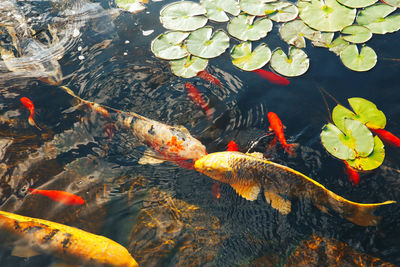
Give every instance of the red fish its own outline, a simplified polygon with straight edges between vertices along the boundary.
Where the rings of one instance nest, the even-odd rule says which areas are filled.
[[[384,142],[388,144],[396,147],[400,147],[400,138],[397,137],[388,131],[381,129],[370,129],[373,133],[379,136],[382,140]]]
[[[212,187],[211,192],[212,196],[215,201],[220,198],[221,194],[220,187],[218,183],[214,183]]]
[[[34,120],[35,108],[33,103],[30,99],[26,97],[22,97],[20,100],[24,107],[25,107],[29,110],[30,114],[29,118],[28,119],[28,123],[32,126],[34,126],[40,130],[41,130],[36,124]]]
[[[228,143],[227,148],[226,152],[227,151],[240,151],[238,145],[232,140]]]
[[[343,161],[345,165],[345,172],[347,175],[350,181],[353,185],[358,185],[360,181],[360,176],[358,171],[350,166],[346,161]]]
[[[210,82],[222,88],[222,85],[219,79],[215,78],[215,77],[205,70],[198,72],[197,75],[199,77],[206,81]]]
[[[267,80],[272,83],[279,85],[284,85],[286,86],[290,84],[290,81],[286,78],[279,75],[273,72],[268,71],[263,69],[256,69],[258,70],[253,70],[253,72],[257,73],[259,76]]]
[[[270,112],[268,113],[268,117],[270,124],[270,129],[273,130],[277,138],[287,153],[292,156],[295,156],[294,149],[295,148],[297,144],[288,144],[285,138],[283,131],[283,125],[277,114],[273,113],[274,112]]]
[[[84,204],[85,201],[80,197],[71,193],[65,192],[66,191],[48,190],[43,190],[28,188],[28,189],[31,193],[32,194],[39,194],[47,197],[53,200],[61,203],[65,205],[80,205]]]
[[[192,84],[187,82],[186,84],[185,82],[185,87],[188,93],[188,95],[194,103],[202,108],[206,114],[209,120],[210,119],[211,121],[212,115],[212,111],[208,106],[201,95],[201,94],[197,88]]]

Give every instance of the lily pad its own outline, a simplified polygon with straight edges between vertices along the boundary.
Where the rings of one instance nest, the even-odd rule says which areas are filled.
[[[282,75],[290,77],[299,76],[303,74],[308,70],[309,66],[309,60],[305,52],[298,48],[294,47],[289,47],[289,57],[285,54],[281,48],[277,48],[273,53],[271,59],[271,67],[277,72]]]
[[[385,0],[385,3],[394,7],[400,8],[400,0]]]
[[[342,51],[348,46],[349,46],[349,42],[346,41],[339,36],[340,37],[338,37],[328,45],[329,49],[329,51],[334,52],[338,57]]]
[[[264,16],[266,15],[265,11],[268,10],[268,6],[267,4],[271,2],[275,2],[277,0],[240,0],[239,3],[241,10],[248,14],[256,16]]]
[[[359,54],[357,46],[353,44],[348,46],[340,53],[340,57],[344,65],[348,68],[352,70],[361,72],[370,70],[374,67],[377,61],[377,56],[374,50],[367,46],[363,46]]]
[[[266,44],[262,43],[253,51],[251,51],[252,47],[251,42],[244,42],[234,46],[231,52],[232,59],[232,63],[239,68],[246,71],[252,71],[260,68],[267,64],[271,57],[271,51]]]
[[[189,33],[176,31],[172,31],[160,35],[153,40],[151,44],[151,49],[154,54],[158,57],[162,59],[171,60],[183,58],[189,54],[187,50],[182,47],[182,42],[188,37]]]
[[[375,136],[373,140],[374,140],[374,145],[372,153],[367,157],[357,157],[353,160],[346,160],[349,165],[354,168],[360,170],[365,171],[372,170],[377,168],[383,163],[385,156],[384,144],[382,142],[379,138],[378,136]]]
[[[228,25],[228,31],[232,36],[244,41],[251,40],[253,41],[258,40],[266,36],[268,32],[272,30],[273,23],[270,19],[266,18],[259,19],[254,22],[255,16],[252,16],[244,14],[236,17],[231,20]]]
[[[282,39],[290,45],[297,46],[295,47],[301,48],[305,48],[306,46],[305,40],[304,36],[312,36],[319,33],[319,32],[313,29],[308,26],[301,20],[296,20],[285,23],[281,26],[279,30]]]
[[[278,2],[273,2],[267,5],[267,9],[264,12],[268,17],[270,19],[277,22],[287,22],[295,19],[298,15],[298,11],[297,7],[293,4],[289,2],[280,1]]]
[[[323,1],[319,0],[299,0],[298,4],[299,14],[300,18],[308,25],[312,28],[322,31],[333,32],[342,30],[344,27],[352,24],[355,18],[356,14],[356,9],[352,9],[344,6],[340,4],[335,0],[327,0]]]
[[[341,34],[342,34],[342,38],[347,41],[353,43],[363,43],[369,40],[372,36],[372,32],[367,28],[363,26],[357,25],[351,25],[342,29]]]
[[[348,118],[345,118],[344,121],[345,132],[344,132],[351,142],[347,143],[350,147],[354,149],[356,153],[356,156],[365,157],[371,154],[374,146],[373,136],[370,130],[362,123],[360,121]]]
[[[240,8],[238,2],[234,0],[201,0],[201,4],[207,11],[207,16],[210,20],[218,22],[224,22],[229,21],[229,16],[225,13],[229,13],[235,16],[239,15],[240,11]]]
[[[355,159],[356,155],[355,151],[344,143],[342,140],[345,140],[346,136],[333,124],[330,123],[323,126],[322,131],[320,135],[322,144],[327,150],[331,154],[335,157],[342,160]]]
[[[378,1],[379,0],[336,0],[341,4],[351,8],[363,8],[372,5]]]
[[[192,32],[186,40],[186,47],[189,52],[194,55],[199,57],[206,58],[213,58],[218,56],[225,52],[225,51],[229,46],[229,38],[227,34],[222,30],[216,30],[212,35],[212,27],[204,27]]]
[[[146,9],[147,8],[143,5],[143,1],[137,0],[116,0],[115,2],[118,7],[128,11],[135,14],[142,11]]]
[[[170,4],[163,8],[160,13],[160,18],[161,22],[165,28],[172,30],[183,31],[192,31],[202,27],[207,23],[208,19],[204,16],[201,16],[206,14],[206,9],[199,4],[194,2],[186,1],[181,1]]]
[[[208,60],[194,56],[188,56],[188,57],[176,60],[170,61],[170,64],[172,72],[177,76],[185,78],[190,78],[196,76],[198,72],[199,72],[203,70],[207,67],[208,61]]]
[[[400,14],[398,14],[387,16],[397,9],[395,7],[385,4],[378,3],[366,8],[360,12],[357,18],[357,23],[370,29],[372,33],[377,34],[382,34],[394,32],[400,29]]]
[[[330,45],[335,34],[332,32],[317,32],[317,34],[315,34],[309,38],[312,42],[313,45],[317,47],[329,47],[329,43]]]

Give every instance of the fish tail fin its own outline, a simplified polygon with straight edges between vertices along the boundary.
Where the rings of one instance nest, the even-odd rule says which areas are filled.
[[[33,118],[33,115],[31,115],[28,119],[28,123],[32,126],[36,127],[37,129],[41,131],[41,128],[38,127],[35,122]]]
[[[287,144],[283,146],[284,150],[292,157],[295,157],[296,156],[296,152],[295,151],[299,145],[298,143],[293,143],[291,144]]]
[[[358,225],[363,226],[373,226],[378,224],[382,216],[378,216],[374,215],[374,211],[379,207],[385,205],[396,203],[396,201],[385,201],[385,202],[373,204],[360,204],[356,205],[354,209],[353,208],[349,215],[344,216],[346,219]]]

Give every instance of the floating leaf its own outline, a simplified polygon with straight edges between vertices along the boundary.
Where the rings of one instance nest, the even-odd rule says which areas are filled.
[[[229,21],[229,17],[227,16],[226,12],[231,14],[235,16],[239,15],[240,11],[240,8],[238,2],[234,0],[201,0],[201,4],[207,11],[207,16],[210,20],[218,22],[224,22]]]
[[[323,1],[317,0],[299,0],[298,4],[299,14],[300,18],[308,25],[312,28],[322,31],[332,32],[339,31],[345,27],[352,24],[354,20],[356,13],[356,9],[352,9],[344,6],[340,4],[335,0],[327,0]]]
[[[264,16],[266,15],[265,11],[269,8],[268,7],[267,3],[273,2],[277,0],[240,0],[239,3],[241,10],[247,13],[248,14],[256,16]]]
[[[372,153],[367,157],[357,157],[356,159],[352,160],[346,160],[349,165],[354,168],[360,170],[365,171],[372,170],[377,168],[382,164],[385,157],[385,154],[384,145],[377,135],[376,137],[375,135],[374,139],[374,145]]]
[[[281,2],[273,2],[267,5],[266,9],[264,12],[268,17],[270,19],[277,22],[287,22],[295,19],[298,15],[298,11],[297,7],[293,4],[289,2],[279,1]]]
[[[363,26],[357,25],[351,25],[342,29],[341,34],[342,34],[342,38],[347,41],[353,43],[363,43],[369,40],[372,36],[372,32],[367,28]]]
[[[357,18],[357,23],[370,29],[372,33],[377,34],[382,34],[394,32],[400,29],[400,14],[398,14],[387,16],[397,9],[396,8],[388,5],[378,3],[366,8],[360,12]]]
[[[252,52],[251,49],[252,47],[251,42],[244,42],[234,46],[231,52],[232,59],[232,63],[239,68],[246,71],[250,71],[258,69],[262,67],[267,64],[271,57],[271,51],[266,44],[262,43]]]
[[[323,126],[322,131],[320,135],[322,144],[327,150],[331,154],[335,157],[344,160],[351,159],[355,159],[356,155],[355,151],[344,143],[342,140],[345,140],[346,136],[333,124],[330,123]]]
[[[335,40],[328,45],[329,49],[329,51],[334,52],[338,57],[342,51],[349,45],[349,42],[348,42],[344,40],[340,37],[337,37]]]
[[[172,30],[185,31],[192,31],[202,27],[206,24],[208,19],[202,15],[206,14],[206,9],[200,5],[194,2],[186,1],[182,1],[180,2],[175,2],[164,7],[161,11],[160,18],[161,22],[165,28]]]
[[[301,20],[296,20],[285,23],[281,26],[279,30],[282,39],[290,45],[297,46],[295,47],[301,48],[305,48],[306,45],[304,37],[307,36],[312,36],[318,34],[319,32],[314,30],[308,26]]]
[[[400,8],[400,0],[385,0],[384,2],[389,5],[393,6],[394,7]]]
[[[189,54],[186,49],[182,47],[182,42],[186,39],[189,34],[184,32],[175,31],[171,31],[160,35],[153,40],[151,44],[151,49],[154,54],[158,57],[162,59],[171,60],[183,58]]]
[[[353,8],[363,8],[371,5],[377,2],[379,0],[336,0],[340,3],[348,7]]]
[[[170,61],[171,68],[173,73],[177,76],[185,78],[190,78],[196,76],[198,72],[202,71],[203,70],[207,67],[208,61],[209,60],[204,59],[194,56],[188,56],[188,57],[176,60]]]
[[[356,114],[351,111],[343,106],[338,104],[333,110],[332,113],[332,119],[334,123],[340,130],[345,131],[344,119],[347,118],[353,119],[355,120],[357,119]]]
[[[319,47],[329,47],[329,46],[331,43],[334,36],[334,33],[332,32],[316,32],[318,33],[314,35],[310,38],[309,38],[312,42],[313,45]]]
[[[350,142],[346,144],[355,150],[357,156],[365,157],[371,154],[374,146],[373,136],[370,130],[360,121],[348,118],[344,118],[344,124],[346,137]]]
[[[294,47],[289,47],[289,59],[286,55],[281,48],[277,48],[273,53],[271,59],[271,67],[277,72],[285,76],[291,77],[303,75],[309,68],[309,60],[305,52],[298,48]]]
[[[225,51],[229,46],[229,38],[227,34],[222,30],[216,30],[212,35],[212,27],[205,27],[192,32],[186,40],[186,47],[189,52],[194,55],[199,57],[206,58],[213,58],[218,56],[225,52]]]
[[[252,16],[244,14],[236,17],[231,20],[228,25],[228,31],[232,36],[244,41],[251,40],[253,41],[258,40],[266,36],[268,32],[272,30],[273,23],[270,19],[266,18],[259,19],[254,22],[255,16]]]
[[[126,10],[134,14],[142,11],[146,9],[146,8],[140,0],[116,0],[115,2],[118,7]]]
[[[363,46],[359,54],[358,49],[356,45],[353,44],[348,46],[340,53],[340,57],[344,65],[348,68],[352,70],[361,72],[362,71],[367,71],[373,68],[377,61],[377,56],[374,50],[367,46]]]

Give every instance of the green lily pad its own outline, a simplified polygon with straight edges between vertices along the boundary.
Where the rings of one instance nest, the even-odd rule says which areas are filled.
[[[244,14],[236,17],[231,20],[228,24],[228,31],[232,36],[244,41],[251,40],[253,41],[258,40],[266,36],[268,32],[272,30],[273,23],[270,19],[266,18],[259,19],[254,22],[255,16],[252,16]]]
[[[289,57],[285,54],[281,48],[277,48],[273,53],[271,59],[271,67],[277,72],[282,75],[290,77],[299,76],[303,74],[308,70],[309,66],[309,60],[305,52],[298,48],[294,47],[289,47]]]
[[[142,11],[146,9],[146,8],[140,0],[116,0],[115,2],[118,7],[128,11],[135,14]]]
[[[349,42],[346,41],[339,36],[340,37],[338,37],[328,45],[329,49],[329,51],[334,52],[338,57],[342,51],[348,46],[349,46]]]
[[[273,2],[269,4],[267,4],[267,8],[264,12],[268,17],[270,19],[277,22],[287,22],[295,19],[298,15],[298,11],[297,7],[293,4],[289,2],[280,1],[278,2]]]
[[[308,36],[312,37],[314,35],[318,34],[319,32],[313,29],[308,26],[301,20],[293,20],[282,25],[279,30],[282,39],[290,45],[297,46],[295,47],[301,48],[305,48],[306,46],[305,40],[304,36]]]
[[[342,160],[355,159],[356,155],[355,151],[343,142],[347,137],[333,124],[330,123],[323,126],[322,131],[320,135],[322,144],[330,154],[334,155],[333,156]]]
[[[234,46],[231,52],[232,59],[232,63],[239,68],[246,71],[250,71],[255,70],[261,68],[266,64],[267,64],[271,57],[271,51],[266,44],[262,43],[253,51],[251,51],[252,47],[251,42],[244,42]]]
[[[186,1],[181,1],[170,4],[163,8],[160,13],[160,18],[161,22],[165,28],[172,30],[183,31],[192,31],[202,27],[207,23],[208,19],[202,15],[206,15],[206,9],[199,4],[194,2]]]
[[[274,2],[277,0],[240,0],[239,3],[241,10],[248,14],[256,16],[264,16],[266,15],[265,11],[268,10],[268,6],[267,3]]]
[[[348,46],[340,53],[340,57],[344,65],[348,68],[352,70],[361,72],[370,70],[374,67],[377,61],[377,56],[374,50],[367,46],[363,46],[359,54],[357,46],[353,44]]]
[[[239,15],[240,11],[239,3],[235,0],[201,0],[201,5],[207,10],[207,14],[206,15],[210,20],[218,22],[224,22],[229,21],[229,16],[225,13],[229,13],[235,16]]]
[[[339,31],[345,27],[352,24],[355,18],[356,14],[356,9],[352,9],[344,6],[340,4],[335,0],[327,0],[323,1],[319,0],[299,0],[298,4],[299,14],[300,18],[308,25],[312,28],[322,31],[331,32]]]
[[[351,8],[363,8],[372,5],[378,1],[379,0],[336,0],[341,4]]]
[[[313,45],[317,47],[329,47],[329,46],[331,43],[334,36],[334,33],[332,32],[316,32],[319,34],[315,34],[309,38],[312,42]]]
[[[384,145],[377,135],[376,137],[375,135],[374,139],[374,145],[372,153],[367,157],[357,157],[353,160],[346,160],[349,165],[354,168],[360,170],[365,171],[372,170],[377,168],[382,164],[385,157],[385,154]]]
[[[189,52],[194,55],[199,57],[206,58],[213,58],[218,56],[225,52],[225,51],[229,46],[229,38],[227,34],[222,30],[216,30],[212,35],[212,27],[204,27],[192,32],[186,40],[186,47]]]
[[[194,56],[188,56],[188,57],[176,60],[170,61],[170,64],[172,72],[177,76],[185,78],[190,78],[196,76],[198,72],[202,71],[203,70],[207,67],[208,61],[209,60],[201,58]]]
[[[344,123],[345,133],[346,137],[349,137],[349,141],[352,141],[352,143],[349,142],[348,145],[355,150],[356,156],[365,157],[371,154],[374,146],[373,136],[370,130],[360,121],[348,118],[344,118]]]
[[[385,3],[394,7],[400,8],[400,0],[385,0]]]
[[[382,34],[394,32],[400,29],[400,14],[398,14],[387,16],[397,9],[389,5],[383,4],[378,3],[366,8],[360,12],[357,18],[357,23],[370,29],[372,33],[377,34]]]
[[[363,43],[369,40],[372,36],[372,32],[367,28],[363,26],[357,25],[351,25],[342,29],[341,34],[342,34],[342,38],[347,41],[353,43]]]
[[[151,49],[154,54],[159,58],[169,60],[179,59],[184,57],[189,54],[186,49],[182,47],[182,43],[187,37],[190,33],[175,31],[171,31],[160,35],[153,40],[151,44]]]

